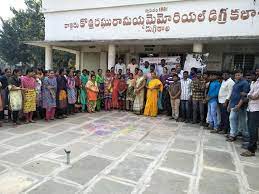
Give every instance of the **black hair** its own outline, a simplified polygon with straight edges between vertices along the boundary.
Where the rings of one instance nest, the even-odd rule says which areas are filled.
[[[188,71],[184,71],[183,74],[187,73],[188,74],[190,73]]]
[[[175,74],[171,77],[177,77],[178,79],[178,75],[176,74]]]
[[[107,68],[106,73],[110,73],[110,70],[108,69]]]
[[[91,79],[97,75],[94,74],[92,74],[90,75]]]
[[[83,69],[82,72],[86,72],[87,74],[87,69]]]
[[[19,69],[14,69],[13,71],[13,75],[19,72],[21,72],[21,70]]]
[[[27,75],[32,72],[33,72],[35,71],[31,68],[28,68],[26,71],[26,75]]]
[[[7,68],[3,71],[5,71],[5,74],[8,70],[12,71],[11,70],[10,68]]]
[[[176,68],[172,68],[171,71],[176,71]]]
[[[234,74],[243,74],[243,71],[239,69],[237,70],[236,71],[235,69]]]
[[[65,70],[62,68],[59,70],[59,75],[61,75]]]

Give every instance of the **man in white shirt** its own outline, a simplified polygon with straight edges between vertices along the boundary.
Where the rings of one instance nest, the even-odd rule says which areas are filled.
[[[160,77],[163,73],[163,68],[165,67],[166,63],[165,59],[162,59],[160,64],[157,64],[156,67],[156,72],[158,77]]]
[[[179,78],[182,79],[183,79],[183,72],[185,72],[181,69],[181,65],[180,64],[176,64],[176,71],[178,75]]]
[[[125,75],[126,73],[126,66],[123,62],[123,59],[121,58],[120,57],[119,61],[115,66],[115,73],[118,74],[119,74],[119,69],[123,70],[122,71],[122,74]]]
[[[180,98],[181,102],[182,122],[186,122],[186,123],[190,122],[191,110],[190,109],[190,102],[192,93],[191,90],[191,86],[192,80],[187,77],[189,77],[188,72],[189,71],[184,71],[183,74],[183,79],[180,80],[181,84],[181,94]]]
[[[221,114],[221,118],[220,129],[219,133],[222,134],[224,134],[228,132],[229,128],[229,114],[227,110],[228,105],[231,95],[233,87],[235,83],[230,76],[231,75],[227,72],[224,72],[222,76],[223,80],[219,91],[218,98]]]
[[[136,63],[136,59],[134,58],[132,59],[130,64],[128,64],[127,69],[130,69],[130,73],[135,74],[135,69],[139,67],[140,66]]]
[[[250,87],[250,91],[247,95],[248,100],[249,99],[247,111],[248,117],[248,121],[249,139],[248,150],[242,153],[241,152],[241,156],[248,157],[255,156],[255,153],[257,149],[258,134],[259,124],[258,120],[259,114],[259,68],[257,68],[256,71],[256,79],[257,79]]]

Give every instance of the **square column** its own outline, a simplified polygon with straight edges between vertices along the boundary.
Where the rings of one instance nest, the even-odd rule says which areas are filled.
[[[115,66],[116,50],[116,49],[115,45],[111,44],[108,46],[108,68],[109,70],[113,67]]]
[[[45,70],[49,70],[53,68],[53,55],[52,50],[53,52],[52,46],[49,45],[45,47]]]
[[[101,69],[105,72],[106,71],[108,67],[107,62],[107,52],[101,52],[100,55],[100,69]]]
[[[193,52],[196,53],[202,53],[203,51],[203,44],[201,43],[194,43],[193,46]]]
[[[80,68],[80,63],[81,59],[80,61],[81,55],[81,53],[82,52],[78,51],[76,53],[76,61],[75,66],[76,70],[79,70]]]

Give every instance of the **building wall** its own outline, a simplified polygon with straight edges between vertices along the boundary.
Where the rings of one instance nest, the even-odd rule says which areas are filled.
[[[100,67],[100,53],[98,52],[94,52],[90,53],[88,52],[84,52],[84,57],[82,58],[84,58],[83,62],[82,69],[86,69],[90,71],[94,71],[97,72],[97,71]]]

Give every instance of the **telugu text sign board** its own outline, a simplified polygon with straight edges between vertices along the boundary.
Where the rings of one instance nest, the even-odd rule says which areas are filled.
[[[222,37],[249,36],[259,36],[259,2],[251,0],[236,0],[233,4],[233,1],[218,1],[194,1],[174,2],[159,4],[152,4],[133,6],[108,8],[49,13],[45,13],[46,23],[46,40],[118,40],[147,39],[190,38]]]

